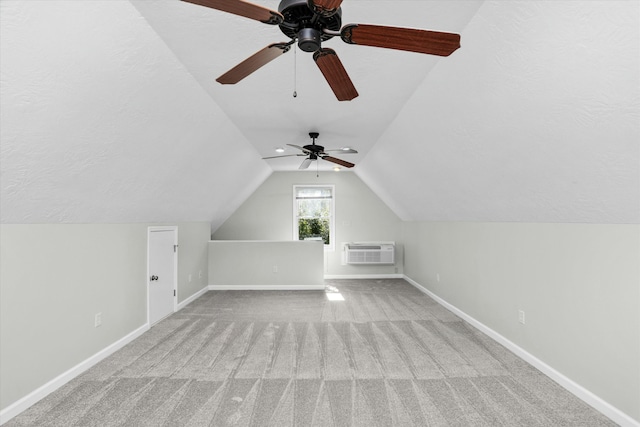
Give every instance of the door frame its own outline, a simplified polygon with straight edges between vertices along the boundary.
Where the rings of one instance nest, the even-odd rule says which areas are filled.
[[[150,322],[150,278],[151,274],[150,269],[150,260],[151,256],[150,251],[150,239],[151,233],[161,231],[172,231],[174,236],[174,242],[173,271],[173,288],[174,292],[173,303],[173,313],[177,312],[178,302],[177,304],[178,295],[177,297],[178,289],[177,291],[178,273],[178,226],[149,226],[147,233],[147,265],[146,286],[147,302],[146,319],[148,327],[152,326]]]

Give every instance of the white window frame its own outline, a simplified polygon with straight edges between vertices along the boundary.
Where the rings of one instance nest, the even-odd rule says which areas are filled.
[[[292,198],[293,214],[293,234],[292,239],[297,241],[299,236],[298,229],[298,206],[296,197],[298,188],[311,188],[315,187],[322,188],[329,188],[331,192],[331,202],[329,224],[330,229],[329,238],[330,242],[329,245],[324,245],[325,251],[335,251],[335,204],[336,202],[335,185],[327,184],[297,184],[293,186]]]

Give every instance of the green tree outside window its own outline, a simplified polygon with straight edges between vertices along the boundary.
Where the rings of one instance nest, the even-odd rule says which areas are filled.
[[[333,195],[333,191],[332,187],[295,187],[294,191],[296,207],[297,227],[298,240],[322,240],[325,245],[330,245],[331,225],[331,218]]]

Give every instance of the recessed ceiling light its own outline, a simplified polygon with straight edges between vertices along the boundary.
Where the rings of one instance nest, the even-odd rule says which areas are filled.
[[[341,168],[337,166],[336,166],[332,168],[334,169],[333,170],[337,172],[341,170]]]
[[[275,150],[276,152],[281,153],[285,151],[286,150],[282,147],[277,147]]]

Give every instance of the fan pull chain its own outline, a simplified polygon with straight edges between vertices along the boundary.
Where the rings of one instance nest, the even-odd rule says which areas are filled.
[[[297,49],[295,45],[295,43],[293,47],[294,51],[294,67],[293,86],[294,88],[293,93],[293,97],[296,98],[297,96],[296,84],[297,82]]]

